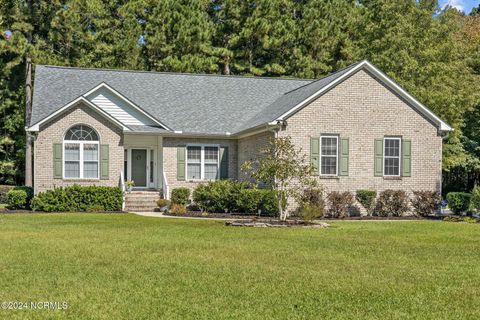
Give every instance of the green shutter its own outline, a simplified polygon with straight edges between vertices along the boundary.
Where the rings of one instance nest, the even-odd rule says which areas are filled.
[[[62,172],[62,148],[63,148],[61,143],[54,143],[53,146],[53,173],[54,179],[61,179],[63,175]]]
[[[341,142],[340,147],[340,170],[339,175],[342,176],[348,176],[349,172],[349,138],[341,138],[340,141]]]
[[[103,144],[99,147],[101,147],[100,152],[100,157],[101,161],[100,166],[100,178],[103,180],[108,180],[109,178],[109,145],[105,144]]]
[[[220,179],[228,179],[228,165],[229,161],[228,147],[221,147],[220,150],[220,157],[221,161],[220,166]]]
[[[402,176],[406,177],[410,177],[411,175],[411,140],[402,140]]]
[[[374,176],[383,176],[383,138],[381,139],[375,139],[374,146]]]
[[[319,138],[317,137],[311,137],[310,142],[310,150],[311,166],[314,174],[317,175],[319,174]]]
[[[178,146],[177,149],[177,180],[182,181],[186,180],[185,179],[185,159],[186,147],[184,146]]]

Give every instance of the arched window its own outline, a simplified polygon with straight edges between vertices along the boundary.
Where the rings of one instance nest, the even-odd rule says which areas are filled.
[[[64,178],[75,178],[98,179],[99,175],[99,139],[98,135],[94,129],[86,125],[75,125],[66,132],[64,139]]]

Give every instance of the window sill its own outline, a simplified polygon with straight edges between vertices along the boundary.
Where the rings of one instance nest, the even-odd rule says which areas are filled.
[[[100,179],[98,178],[64,178],[61,180],[71,182],[93,182],[100,181]]]
[[[402,177],[400,176],[383,176],[383,179],[386,180],[402,180]]]
[[[339,176],[327,175],[319,175],[318,177],[321,179],[337,179],[337,180],[341,178]]]

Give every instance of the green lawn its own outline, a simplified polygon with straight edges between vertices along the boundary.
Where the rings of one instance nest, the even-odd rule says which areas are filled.
[[[333,222],[330,229],[274,229],[225,227],[222,222],[141,217],[128,214],[2,214],[0,218],[0,301],[67,301],[67,310],[0,310],[0,319],[182,319],[406,319],[480,319],[480,225],[438,222]]]

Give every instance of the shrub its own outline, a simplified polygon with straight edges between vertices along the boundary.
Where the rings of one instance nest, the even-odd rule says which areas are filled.
[[[186,207],[183,205],[177,203],[173,203],[169,211],[169,213],[173,214],[174,215],[184,215],[186,212]]]
[[[250,189],[242,189],[239,194],[237,201],[237,206],[241,212],[250,213],[257,213],[261,208],[262,202],[264,195],[261,190],[256,188]]]
[[[435,191],[413,191],[413,197],[411,200],[411,204],[413,208],[415,213],[421,216],[426,216],[434,214],[438,210],[440,206],[441,198],[439,193]]]
[[[368,215],[372,215],[375,208],[375,202],[377,194],[377,192],[372,190],[357,190],[356,193],[356,199],[362,206],[367,212]]]
[[[161,208],[163,207],[167,207],[169,206],[171,202],[169,200],[161,198],[157,202],[157,206]]]
[[[261,189],[263,194],[261,206],[262,214],[270,216],[278,216],[279,214],[278,199],[278,194],[275,190],[269,189]],[[286,200],[287,199],[283,198],[282,203],[283,207],[287,206],[286,205]]]
[[[408,203],[408,197],[405,191],[401,190],[386,190],[381,192],[377,200],[375,212],[380,216],[401,216],[408,212],[409,208]]]
[[[31,200],[33,196],[33,190],[31,187],[23,186],[19,186],[11,189],[7,192],[7,197],[6,201],[9,207],[13,209],[29,209],[30,207]]]
[[[480,211],[480,187],[476,186],[475,186],[471,192],[470,209],[472,209],[474,211]]]
[[[218,180],[214,181],[211,181],[205,184],[199,184],[193,193],[193,201],[202,209],[209,212],[225,212],[225,210],[229,212],[234,212],[239,210],[238,206],[240,191],[251,186],[248,182],[238,182],[231,180]]]
[[[96,212],[101,211],[105,212],[112,211],[121,211],[123,194],[120,188],[115,187],[93,186],[87,186],[71,185],[73,186],[55,188],[38,194],[32,199],[32,208],[34,211],[55,212]]]
[[[349,215],[349,209],[353,206],[354,202],[354,195],[350,192],[338,192],[335,191],[328,193],[327,198],[329,210],[328,211],[330,216],[334,218],[343,218]]]
[[[302,218],[307,221],[310,221],[324,216],[325,212],[324,190],[320,188],[308,188],[303,191],[300,197],[299,202],[299,213]]]
[[[8,191],[14,188],[15,188],[15,186],[9,185],[0,185],[0,204],[7,203],[7,195]]]
[[[451,192],[447,194],[447,199],[448,205],[452,212],[456,214],[460,214],[467,211],[469,208],[472,195],[470,193],[458,192]]]
[[[171,202],[174,204],[179,204],[185,206],[188,202],[190,195],[190,189],[183,187],[179,187],[181,188],[174,188],[172,191],[171,198]]]

